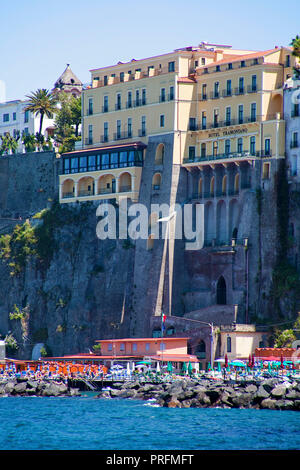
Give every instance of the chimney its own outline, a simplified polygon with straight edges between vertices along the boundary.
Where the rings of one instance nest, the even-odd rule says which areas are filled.
[[[217,48],[214,52],[214,61],[218,61],[223,59],[223,50],[218,49],[217,51]]]

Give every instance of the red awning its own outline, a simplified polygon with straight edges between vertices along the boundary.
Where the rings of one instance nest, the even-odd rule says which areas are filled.
[[[160,354],[162,355],[148,356],[153,360],[163,361],[180,362],[191,362],[195,363],[196,362],[198,363],[199,361],[197,357],[192,355],[186,355]]]

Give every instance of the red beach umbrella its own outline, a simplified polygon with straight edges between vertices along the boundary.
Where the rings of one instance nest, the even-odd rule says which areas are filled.
[[[226,369],[228,366],[228,357],[226,353],[225,356],[225,365],[224,363]]]
[[[252,356],[252,363],[251,361],[252,367],[254,367],[255,363],[255,357],[253,353]]]
[[[280,358],[281,366],[280,366],[282,370],[284,367],[283,360],[283,356],[282,354]]]

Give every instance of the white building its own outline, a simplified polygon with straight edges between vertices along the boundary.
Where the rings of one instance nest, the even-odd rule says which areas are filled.
[[[27,100],[12,100],[14,101],[0,102],[0,136],[8,132],[14,138],[18,135],[20,135],[18,150],[18,152],[25,152],[24,146],[22,143],[22,137],[23,133],[36,135],[39,131],[40,123],[40,114],[36,115],[30,112],[24,111],[30,102]],[[57,94],[63,91],[71,94],[75,97],[80,97],[83,85],[82,83],[72,71],[68,63],[66,68],[62,74],[55,83],[52,93]],[[53,135],[55,116],[51,119],[47,118],[44,114],[42,129],[42,134],[45,136],[46,140],[48,136],[52,137]],[[82,130],[80,125],[79,132]]]
[[[30,101],[14,100],[0,103],[0,135],[3,135],[8,132],[13,137],[20,135],[18,152],[23,152],[22,136],[23,132],[26,134],[35,134],[39,132],[40,120],[40,115],[35,115],[28,111],[24,111]],[[42,130],[42,134],[47,138],[48,134],[47,130],[53,126],[54,120],[44,116]]]
[[[288,175],[292,180],[300,181],[300,80],[290,78],[285,82],[284,91],[284,119],[286,123],[286,155],[288,166]]]

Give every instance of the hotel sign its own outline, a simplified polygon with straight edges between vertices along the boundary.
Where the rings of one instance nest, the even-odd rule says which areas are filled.
[[[224,130],[222,133],[218,132],[209,133],[208,136],[208,137],[212,138],[224,136],[229,136],[239,134],[249,133],[247,127],[241,127],[243,128],[239,128],[228,130]]]

